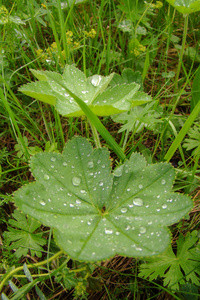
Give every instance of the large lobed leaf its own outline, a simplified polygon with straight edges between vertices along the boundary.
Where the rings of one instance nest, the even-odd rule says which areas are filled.
[[[75,116],[77,117],[84,114],[74,99],[72,95],[74,95],[86,103],[95,114],[99,116],[107,116],[113,114],[117,114],[131,109],[131,107],[144,104],[151,101],[151,97],[144,93],[137,92],[141,86],[134,82],[127,84],[121,84],[107,88],[115,73],[105,77],[98,75],[94,75],[88,78],[86,78],[85,74],[72,65],[66,65],[63,75],[61,75],[55,72],[45,71],[40,71],[32,70],[32,72],[39,81],[26,84],[20,87],[20,91],[32,97],[55,106],[58,111],[61,115],[71,117]],[[68,93],[63,86],[64,86],[73,94]]]
[[[143,157],[137,153],[133,153],[130,159],[111,173],[111,163],[108,150],[104,148],[93,150],[89,142],[85,138],[77,137],[67,143],[62,154],[54,153],[37,153],[31,160],[30,167],[36,181],[21,188],[14,195],[15,202],[19,209],[48,226],[52,226],[54,230],[54,236],[59,246],[63,249],[74,259],[85,261],[98,261],[106,259],[117,254],[133,257],[139,257],[159,254],[163,252],[170,242],[170,233],[167,226],[176,222],[190,211],[192,203],[189,197],[175,193],[170,192],[175,176],[174,170],[169,163],[161,163],[153,165],[148,165]]]
[[[167,0],[170,4],[176,8],[179,12],[186,15],[187,14],[188,14],[199,11],[200,9],[200,0]]]

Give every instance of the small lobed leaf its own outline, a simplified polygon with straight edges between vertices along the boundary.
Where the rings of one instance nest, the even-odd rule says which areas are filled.
[[[10,219],[9,221],[9,225],[11,225],[17,228],[8,227],[8,231],[5,231],[4,235],[7,237],[9,243],[12,243],[9,247],[10,251],[11,250],[15,249],[15,255],[18,259],[19,258],[23,255],[25,257],[30,249],[32,256],[36,255],[41,258],[43,249],[42,246],[46,245],[46,241],[43,237],[42,239],[42,234],[41,232],[37,233],[34,233],[36,229],[38,229],[39,228],[41,224],[37,221],[25,216],[25,215],[16,210],[15,210],[13,214],[14,219]]]
[[[171,246],[161,255],[146,259],[146,263],[141,265],[140,277],[147,277],[151,280],[155,279],[159,276],[164,278],[164,285],[168,285],[171,289],[175,290],[179,290],[180,286],[179,285],[185,284],[186,280],[188,283],[191,279],[192,284],[200,285],[199,280],[197,274],[200,275],[200,251],[199,246],[194,246],[198,239],[197,235],[197,231],[193,231],[192,234],[188,233],[185,238],[181,233],[177,241],[177,254],[175,255]]]
[[[167,163],[161,163],[153,165],[148,165],[143,157],[137,153],[133,153],[129,160],[111,173],[111,163],[108,150],[104,148],[94,150],[86,138],[76,137],[67,143],[62,154],[54,153],[37,153],[31,160],[30,167],[36,181],[21,188],[15,193],[14,198],[16,204],[20,210],[45,224],[54,228],[54,236],[59,246],[63,249],[74,259],[84,261],[98,261],[106,259],[116,254],[133,257],[139,257],[159,254],[163,252],[170,242],[170,233],[167,226],[176,222],[190,211],[192,204],[190,197],[170,192],[174,181],[175,173],[171,165]]]

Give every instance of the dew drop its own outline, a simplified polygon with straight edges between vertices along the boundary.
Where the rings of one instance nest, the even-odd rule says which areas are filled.
[[[115,169],[113,173],[115,177],[119,177],[122,176],[124,165],[122,165],[116,168]]]
[[[81,178],[79,177],[73,177],[72,180],[72,184],[75,186],[79,186],[81,182]]]
[[[141,234],[144,234],[146,232],[146,228],[145,227],[141,227],[139,231],[140,231]]]
[[[164,209],[168,208],[167,207],[167,204],[163,204],[162,207]]]
[[[76,200],[76,204],[81,204],[81,200],[77,199]]]
[[[108,234],[112,234],[113,232],[113,230],[111,229],[105,229],[105,233]]]
[[[84,190],[80,190],[80,194],[81,192],[83,194],[87,192]]]
[[[70,203],[70,207],[75,207],[73,206],[75,205]]]
[[[93,161],[89,161],[88,164],[88,168],[93,168],[94,164]]]
[[[46,173],[44,176],[44,180],[49,180],[49,177]]]
[[[42,206],[45,206],[46,204],[46,202],[42,200],[39,202]]]
[[[136,198],[133,200],[133,204],[136,206],[143,206],[143,200],[140,198]]]
[[[158,212],[161,210],[159,208],[155,210]]]
[[[67,162],[63,162],[63,166],[67,166]]]
[[[143,185],[141,183],[139,186],[139,189],[142,189],[143,187]]]
[[[116,234],[117,236],[120,235],[120,232],[117,231]]]
[[[56,160],[55,156],[54,158],[53,156],[51,159],[52,162],[55,162]]]
[[[132,189],[129,188],[127,188],[127,192],[128,192]]]
[[[99,186],[103,186],[104,185],[103,181],[100,181],[99,184]]]
[[[141,251],[140,252],[142,251],[142,248],[138,247],[135,247],[136,252],[137,251]]]
[[[121,212],[124,213],[126,213],[127,212],[127,208],[121,208]]]
[[[162,185],[166,184],[166,180],[164,179],[162,179],[161,183]]]
[[[96,87],[97,86],[99,85],[102,79],[103,78],[99,75],[95,75],[91,77],[91,84]]]
[[[130,228],[131,228],[128,224],[125,228],[126,231],[130,230]]]

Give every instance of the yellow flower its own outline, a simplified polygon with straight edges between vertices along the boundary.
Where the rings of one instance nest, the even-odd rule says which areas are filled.
[[[130,52],[134,53],[135,56],[139,56],[140,52],[136,49],[134,49],[134,50]]]
[[[40,61],[45,62],[48,57],[46,53],[44,53],[42,49],[37,49],[36,52],[37,57],[38,56]]]
[[[146,48],[146,47],[141,44],[139,44],[138,47],[141,52],[145,52]]]
[[[41,6],[46,9],[46,5],[42,3]]]
[[[66,60],[66,54],[64,49],[62,52],[61,50],[62,55],[64,60]]]
[[[66,34],[67,39],[68,37],[72,37],[73,36],[73,32],[71,31],[67,31]]]
[[[43,50],[41,49],[36,49],[36,55],[39,56],[43,53]]]
[[[96,30],[95,29],[91,29],[89,32],[85,31],[83,31],[86,37],[88,37],[95,38],[96,34]]]
[[[74,48],[76,48],[80,47],[80,43],[75,41],[74,44]]]
[[[160,1],[156,1],[156,6],[154,6],[158,9],[160,9],[163,5],[164,4]]]
[[[51,44],[51,48],[54,50],[57,49],[57,45],[56,42],[54,42]]]

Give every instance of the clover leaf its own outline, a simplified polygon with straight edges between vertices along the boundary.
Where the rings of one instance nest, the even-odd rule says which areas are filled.
[[[63,75],[54,72],[46,71],[40,71],[32,70],[32,72],[39,81],[26,84],[20,87],[20,91],[30,96],[54,106],[61,115],[71,117],[75,116],[76,117],[85,115],[69,92],[68,94],[64,87],[65,85],[67,89],[77,97],[86,103],[95,114],[99,116],[108,116],[112,114],[117,114],[129,110],[134,106],[141,105],[152,100],[147,94],[138,92],[140,87],[137,83],[133,82],[129,84],[121,84],[107,88],[115,73],[105,77],[98,75],[94,75],[88,78],[86,78],[85,74],[72,65],[66,65]]]
[[[109,152],[106,148],[94,149],[85,138],[76,137],[67,143],[62,154],[54,153],[38,153],[32,157],[30,164],[31,170],[36,181],[20,188],[14,195],[14,200],[19,209],[46,225],[54,227],[54,237],[59,246],[63,249],[74,259],[82,261],[98,261],[106,259],[116,254],[133,257],[139,257],[159,254],[163,252],[170,242],[170,232],[166,226],[173,224],[188,213],[192,206],[192,202],[188,196],[170,192],[174,180],[175,174],[173,167],[167,163],[148,165],[143,157],[137,153],[133,153],[125,163],[111,172],[111,162],[109,158]]]
[[[198,244],[195,248],[195,245],[198,240],[197,231],[193,231],[192,234],[188,233],[185,238],[181,233],[177,241],[177,254],[175,255],[171,246],[162,254],[156,257],[148,258],[145,263],[140,266],[141,269],[140,276],[145,278],[149,277],[150,280],[156,279],[159,276],[164,277],[164,285],[168,285],[171,289],[175,290],[179,290],[179,284],[185,284],[186,280],[188,283],[191,279],[192,284],[200,285],[198,275],[196,274],[200,275],[200,248]]]

